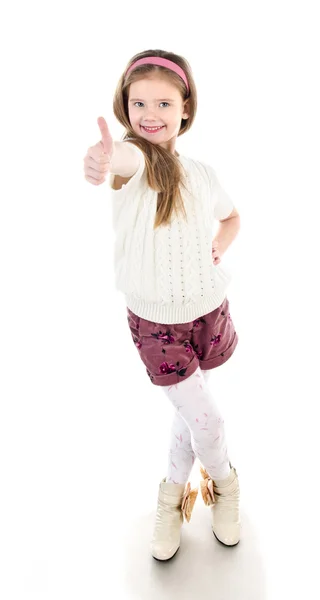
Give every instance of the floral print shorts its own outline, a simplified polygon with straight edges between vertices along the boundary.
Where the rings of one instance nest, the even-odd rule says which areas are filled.
[[[238,343],[238,337],[229,310],[229,302],[226,297],[221,305],[211,312],[191,322],[180,324],[168,325],[149,321],[137,316],[127,307],[128,321],[133,341],[140,354],[141,359],[146,367],[147,373],[152,383],[159,386],[166,386],[176,384],[192,375],[199,366],[204,370],[212,369],[221,365],[227,361],[233,353]]]

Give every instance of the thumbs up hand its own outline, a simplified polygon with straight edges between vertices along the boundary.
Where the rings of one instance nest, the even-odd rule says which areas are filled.
[[[114,142],[109,130],[107,123],[103,117],[99,117],[97,122],[101,133],[101,141],[89,148],[85,157],[84,158],[84,165],[85,179],[95,185],[99,185],[103,183],[107,174],[110,170],[110,163],[115,149]]]

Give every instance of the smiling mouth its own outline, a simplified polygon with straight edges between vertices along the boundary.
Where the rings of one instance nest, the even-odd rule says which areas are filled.
[[[146,132],[152,134],[156,133],[160,131],[164,128],[164,126],[158,127],[150,127],[139,126]]]

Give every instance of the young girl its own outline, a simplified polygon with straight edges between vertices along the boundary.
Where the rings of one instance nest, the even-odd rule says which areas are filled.
[[[230,278],[218,263],[239,230],[239,216],[230,198],[221,187],[212,166],[176,152],[176,138],[188,131],[194,121],[197,107],[197,93],[191,69],[186,59],[173,53],[160,50],[149,50],[136,55],[130,60],[119,81],[113,101],[114,114],[126,130],[122,141],[113,141],[104,118],[97,119],[103,140],[89,149],[84,161],[85,179],[93,184],[101,184],[108,173],[113,206],[113,221],[116,237],[114,256],[117,288],[125,294],[128,322],[134,342],[152,384],[160,386],[175,409],[166,477],[160,482],[157,511],[152,546],[153,558],[164,561],[172,558],[180,547],[181,527],[184,519],[189,522],[198,491],[192,490],[188,481],[195,459],[199,458],[202,479],[200,485],[204,503],[211,507],[213,532],[219,541],[228,546],[235,546],[240,540],[239,487],[237,472],[230,462],[227,449],[223,420],[207,383],[210,371],[227,361],[237,347],[238,339],[230,314],[226,291]],[[212,241],[214,221],[220,221],[219,230]]]

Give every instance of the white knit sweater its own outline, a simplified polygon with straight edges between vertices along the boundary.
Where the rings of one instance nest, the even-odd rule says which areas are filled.
[[[130,181],[119,190],[112,190],[113,174],[109,174],[108,184],[113,206],[113,225],[115,233],[114,263],[116,288],[124,293],[128,308],[134,313],[144,319],[163,324],[176,324],[190,322],[212,311],[220,305],[226,296],[226,290],[231,280],[231,276],[221,265],[213,266],[212,245],[214,220],[227,218],[233,210],[233,202],[219,184],[215,172],[211,166],[180,154],[179,159],[186,173],[188,193],[182,188],[182,195],[188,219],[173,214],[173,222],[169,225],[153,229],[157,203],[157,193],[150,188],[147,183],[144,155],[141,150],[132,144],[140,157],[140,166]]]

